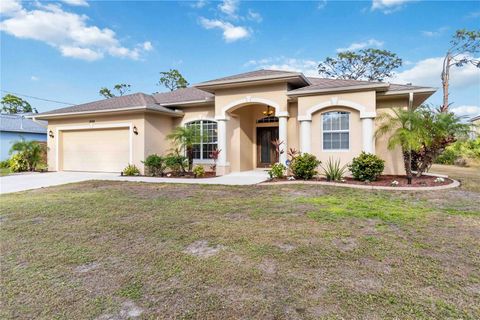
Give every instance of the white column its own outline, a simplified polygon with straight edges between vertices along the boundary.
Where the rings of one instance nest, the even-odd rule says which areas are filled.
[[[311,153],[311,120],[301,120],[300,123],[300,152],[305,153]]]
[[[226,166],[227,162],[227,134],[226,125],[227,119],[223,118],[224,119],[217,119],[217,135],[218,149],[221,150],[218,157],[218,166]]]
[[[363,118],[361,119],[362,125],[362,134],[363,146],[362,150],[368,153],[375,153],[374,137],[373,122],[373,118]]]
[[[280,149],[284,151],[284,152],[279,155],[279,162],[282,164],[286,165],[288,148],[288,134],[287,119],[288,121],[287,115],[279,115],[279,140],[284,143],[280,146]]]

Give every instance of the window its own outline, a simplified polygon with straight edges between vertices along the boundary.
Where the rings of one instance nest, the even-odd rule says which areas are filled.
[[[210,159],[210,155],[213,150],[217,149],[217,123],[213,121],[205,120],[201,120],[188,123],[186,126],[198,126],[198,131],[202,138],[199,144],[194,145],[193,150],[193,158],[196,160],[206,160]]]
[[[349,112],[329,112],[323,114],[323,150],[349,150]]]
[[[259,123],[274,123],[279,122],[279,121],[278,117],[272,116],[267,116],[269,117],[265,117],[257,120],[256,122]]]

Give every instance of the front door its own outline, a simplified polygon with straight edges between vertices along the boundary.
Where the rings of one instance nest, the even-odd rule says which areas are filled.
[[[274,163],[278,162],[278,155],[276,155],[275,148],[271,141],[278,139],[278,127],[257,127],[257,167],[263,167],[261,168],[269,167]]]

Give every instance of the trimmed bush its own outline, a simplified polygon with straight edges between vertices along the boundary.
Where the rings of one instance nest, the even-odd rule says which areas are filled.
[[[140,171],[139,170],[135,165],[131,164],[129,164],[123,171],[123,175],[128,176],[136,176],[140,175]]]
[[[313,178],[317,173],[316,169],[321,163],[313,154],[304,153],[297,156],[292,159],[290,164],[290,168],[295,178],[300,179],[308,180]]]
[[[194,170],[192,170],[196,178],[200,178],[204,176],[205,175],[205,171],[203,166],[199,165],[197,165],[192,169]]]
[[[268,173],[271,179],[274,178],[283,178],[285,174],[286,167],[283,164],[279,163],[274,163]]]
[[[362,181],[375,181],[382,173],[384,169],[384,161],[377,156],[373,154],[363,152],[357,157],[353,158],[352,163],[348,167],[351,172],[354,179]]]
[[[145,164],[146,170],[148,175],[157,176],[163,176],[167,166],[165,162],[166,162],[164,158],[156,154],[152,154],[147,157],[143,163]]]
[[[29,163],[28,158],[25,153],[21,152],[14,154],[10,158],[9,162],[11,171],[16,172],[20,172],[29,170]]]

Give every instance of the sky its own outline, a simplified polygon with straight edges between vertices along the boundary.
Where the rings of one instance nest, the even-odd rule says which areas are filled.
[[[102,99],[98,92],[101,87],[111,87],[118,83],[131,84],[131,92],[150,93],[167,90],[158,85],[159,73],[173,68],[179,70],[191,84],[261,68],[302,71],[309,76],[318,76],[317,67],[319,62],[342,51],[375,48],[390,50],[403,59],[403,65],[389,82],[438,87],[438,92],[427,101],[436,107],[442,102],[440,76],[442,61],[452,36],[457,29],[480,29],[480,1],[411,1],[401,0],[345,1],[238,1],[234,0],[214,1],[88,1],[84,0],[32,1],[0,0],[0,7],[0,71],[0,85],[3,96],[7,91],[34,97],[75,104]],[[471,116],[480,114],[480,69],[471,65],[452,69],[450,99],[452,103],[451,109],[460,115]],[[22,96],[41,112],[69,105],[44,101]]]

